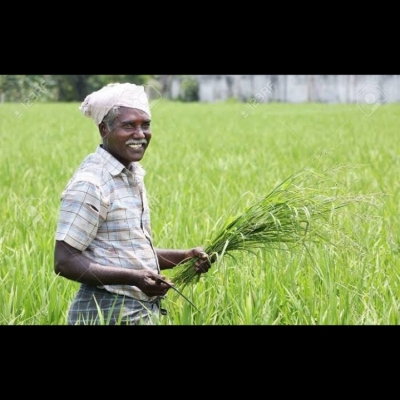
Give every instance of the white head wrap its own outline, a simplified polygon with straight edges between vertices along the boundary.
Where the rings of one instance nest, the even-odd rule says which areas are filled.
[[[79,108],[85,116],[92,118],[97,126],[101,123],[104,117],[113,106],[122,106],[139,109],[147,113],[150,118],[151,116],[148,98],[143,86],[139,86],[131,83],[111,83],[87,96]]]

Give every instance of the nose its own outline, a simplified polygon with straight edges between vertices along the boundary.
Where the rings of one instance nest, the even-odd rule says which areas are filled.
[[[136,126],[133,130],[132,134],[135,138],[140,137],[140,138],[145,137],[143,128],[140,126]]]

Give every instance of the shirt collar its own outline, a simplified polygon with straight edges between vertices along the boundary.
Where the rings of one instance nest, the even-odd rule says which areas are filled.
[[[138,162],[132,162],[129,166],[129,170],[134,174],[136,175],[143,176],[147,173],[146,172],[142,165]]]

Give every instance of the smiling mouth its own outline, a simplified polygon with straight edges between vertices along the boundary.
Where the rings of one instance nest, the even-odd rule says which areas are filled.
[[[148,143],[144,140],[140,140],[142,141],[131,141],[126,143],[129,148],[134,149],[139,149],[145,146]]]

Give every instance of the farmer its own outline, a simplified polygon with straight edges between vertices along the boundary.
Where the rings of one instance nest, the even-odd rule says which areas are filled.
[[[186,259],[196,258],[195,271],[200,274],[208,271],[211,265],[202,247],[180,250],[155,248],[152,239],[149,208],[144,181],[145,170],[140,163],[151,140],[151,116],[149,103],[144,87],[129,83],[116,83],[108,85],[86,97],[80,107],[83,114],[93,119],[99,130],[102,141],[94,152],[86,157],[71,178],[62,194],[55,240],[54,267],[55,273],[81,284],[69,308],[67,320],[68,325],[85,324],[153,324],[163,310],[160,305],[160,301],[174,283],[166,280],[160,271],[172,268]]]

